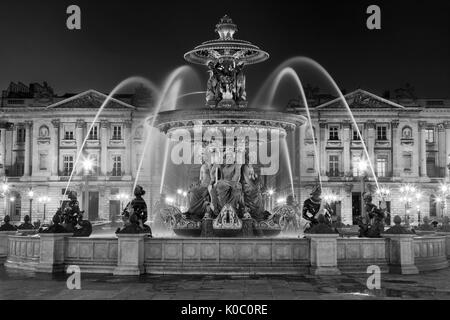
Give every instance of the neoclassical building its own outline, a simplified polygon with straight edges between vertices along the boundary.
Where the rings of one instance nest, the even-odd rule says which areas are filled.
[[[0,110],[0,183],[8,184],[8,191],[0,190],[0,218],[9,213],[16,222],[31,211],[34,220],[43,220],[45,206],[46,220],[50,219],[62,199],[78,153],[98,110],[108,96],[95,90],[57,96],[47,84],[12,84],[3,92]],[[379,185],[390,190],[386,198],[388,208],[392,214],[409,215],[413,223],[427,215],[439,218],[448,213],[444,194],[440,190],[440,186],[449,180],[450,130],[450,99],[384,98],[360,89],[345,96],[364,141]],[[147,190],[145,198],[150,207],[159,199],[161,191],[179,197],[176,189],[188,190],[188,183],[198,176],[199,166],[164,167],[165,149],[163,139],[155,138],[156,142],[150,145],[145,156],[143,151],[147,132],[144,119],[151,113],[153,104],[150,92],[142,87],[133,94],[118,95],[109,101],[95,122],[83,148],[82,157],[91,159],[95,166],[87,172],[81,167],[76,167],[69,189],[77,191],[81,205],[85,209],[90,220],[109,220],[118,215],[125,200],[117,196],[123,194],[131,195],[132,186],[136,178],[140,159],[145,157],[137,182]],[[361,191],[376,191],[376,183],[370,167],[361,172],[355,164],[366,158],[362,143],[349,114],[340,99],[327,97],[321,100],[309,99],[315,142],[309,125],[304,125],[289,133],[287,139],[295,193],[298,200],[303,202],[317,183],[319,171],[325,191],[337,196],[333,206],[345,223],[351,223],[360,213]],[[280,163],[280,173],[274,177],[265,177],[266,183],[276,191],[268,201],[273,201],[290,193],[291,188],[285,165]],[[306,116],[304,106],[294,100],[288,104],[286,111]],[[405,185],[414,186],[417,190],[404,189]],[[161,178],[163,171],[166,183],[161,186]],[[374,200],[377,204],[381,197],[376,195]],[[314,141],[319,154],[314,151]],[[152,131],[151,136],[160,134]]]
[[[390,191],[385,199],[388,208],[392,215],[409,216],[411,221],[415,223],[426,215],[439,219],[448,213],[446,202],[447,195],[442,191],[441,185],[449,182],[450,144],[450,99],[417,99],[403,95],[401,98],[391,99],[384,98],[363,90],[359,89],[344,95],[365,143],[367,151],[380,187]],[[349,114],[340,98],[317,104],[315,100],[311,98],[311,114],[318,152],[319,168],[325,190],[337,196],[338,200],[333,205],[345,223],[352,223],[353,219],[360,214],[360,204],[361,192],[370,191],[375,195],[377,188],[370,166],[363,172],[359,172],[358,165],[360,159],[367,159],[362,143]],[[302,201],[308,197],[311,189],[318,181],[313,139],[309,126],[302,126],[288,139],[292,150],[296,150],[291,156],[291,162],[297,164],[293,167],[297,196]],[[307,116],[304,107],[293,99],[286,110]],[[378,204],[382,197],[376,196],[374,202]]]
[[[0,116],[0,184],[5,183],[9,186],[7,192],[0,193],[0,215],[10,214],[13,220],[17,221],[30,212],[31,205],[33,220],[42,219],[46,210],[46,221],[50,220],[62,199],[68,180],[76,161],[77,154],[80,149],[99,108],[108,96],[92,89],[75,95],[56,96],[47,84],[41,85],[36,83],[29,85],[11,83],[8,89],[3,92]],[[80,159],[89,158],[95,166],[87,172],[80,165],[76,168],[68,189],[77,191],[79,200],[91,220],[108,220],[120,213],[121,206],[126,199],[121,199],[117,196],[123,194],[131,195],[131,190],[142,154],[146,131],[144,122],[151,106],[151,94],[143,88],[139,88],[134,95],[119,95],[108,102],[89,133]],[[149,191],[159,185],[157,179],[150,179],[149,167],[144,164],[141,170],[139,184]],[[159,144],[154,144],[147,151],[146,160],[155,159],[154,172],[160,172],[158,157],[161,153]],[[152,196],[156,192],[146,192],[147,201],[154,202]]]

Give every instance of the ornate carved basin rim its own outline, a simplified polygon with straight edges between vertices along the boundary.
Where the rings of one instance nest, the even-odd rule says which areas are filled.
[[[283,129],[287,131],[293,130],[297,127],[307,122],[304,116],[289,113],[246,108],[234,109],[204,109],[178,110],[160,112],[156,117],[154,126],[162,132],[166,133],[173,130],[182,128],[191,129],[196,125],[200,125],[217,128],[222,127],[246,127],[266,129]],[[151,125],[153,120],[153,116],[147,118],[147,124]]]

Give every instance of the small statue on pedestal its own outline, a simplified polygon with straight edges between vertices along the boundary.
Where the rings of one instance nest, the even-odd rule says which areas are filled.
[[[321,196],[322,192],[321,187],[317,184],[312,191],[309,198],[304,201],[303,208],[302,217],[309,222],[309,227],[313,227],[314,225],[318,224],[318,216],[323,213],[325,221],[331,227],[333,211],[327,202],[322,199]]]
[[[384,233],[389,234],[412,234],[413,232],[401,225],[402,220],[400,216],[396,215],[393,220],[394,224],[395,225],[384,232]]]
[[[19,230],[30,230],[34,229],[33,223],[32,225],[30,222],[30,217],[29,215],[25,215],[23,223],[16,228]]]
[[[379,209],[377,206],[372,203],[372,197],[368,192],[364,196],[365,208],[367,216],[365,219],[369,221],[364,221],[361,218],[358,224],[360,228],[360,232],[359,237],[363,237],[376,238],[381,237],[381,235],[384,231],[384,220],[385,216],[383,210]]]
[[[0,231],[16,231],[17,229],[17,227],[13,225],[10,224],[10,217],[9,215],[5,215],[4,220],[4,224],[0,226]]]
[[[122,216],[124,223],[124,227],[120,229],[119,227],[115,233],[148,233],[151,237],[151,228],[145,224],[148,216],[147,211],[147,206],[145,200],[141,197],[146,193],[141,186],[136,186],[134,192],[135,198],[129,203],[127,205],[122,214]]]
[[[70,191],[68,194],[69,202],[64,208],[63,210],[58,210],[57,214],[60,214],[63,225],[68,232],[73,232],[74,236],[83,237],[88,237],[92,232],[92,227],[91,223],[87,220],[83,220],[83,216],[84,210],[80,210],[79,203],[77,199],[77,193],[74,191]]]
[[[39,233],[70,233],[65,227],[61,225],[61,221],[62,222],[60,214],[56,213],[53,217],[52,220],[52,224],[48,227],[44,229],[42,228],[39,229]]]

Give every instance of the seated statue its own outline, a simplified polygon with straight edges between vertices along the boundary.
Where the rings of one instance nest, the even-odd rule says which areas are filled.
[[[227,204],[231,205],[236,211],[239,215],[243,209],[242,188],[240,183],[241,171],[241,165],[234,163],[234,152],[227,152],[226,156],[228,161],[222,166],[221,171],[221,176],[217,173],[216,176],[218,179],[215,183],[215,191],[217,195],[217,203],[219,207],[218,210],[220,211]],[[219,172],[217,166],[216,168],[217,172]]]
[[[302,217],[309,222],[309,227],[313,227],[314,225],[318,224],[318,216],[323,213],[326,223],[331,227],[333,211],[327,202],[321,198],[322,191],[320,186],[318,184],[312,191],[309,198],[305,200],[303,206]]]
[[[30,217],[29,215],[25,215],[23,223],[16,228],[19,230],[30,230],[34,229],[33,223],[32,225],[30,222]]]
[[[210,184],[211,180],[210,173],[210,165],[204,161],[200,169],[199,183],[193,184],[188,192],[188,211],[186,212],[186,216],[194,220],[201,220],[206,212],[210,203],[210,194],[208,188]]]
[[[124,222],[124,227],[117,229],[116,233],[148,233],[151,237],[151,228],[147,225],[145,223],[148,217],[147,210],[147,206],[144,199],[141,197],[146,193],[141,186],[136,186],[134,192],[135,198],[129,203],[127,205],[122,214],[122,218]]]
[[[256,221],[260,221],[265,219],[267,215],[265,213],[260,185],[253,167],[251,164],[245,164],[242,168],[242,184],[244,204],[246,208],[248,208],[250,214]]]
[[[70,191],[68,194],[69,202],[61,211],[61,207],[56,213],[61,216],[62,224],[65,229],[69,232],[73,232],[75,237],[76,236],[82,237],[80,236],[88,237],[92,232],[92,227],[91,223],[87,220],[83,220],[83,216],[84,210],[80,210],[79,203],[77,199],[77,193],[74,191]]]
[[[407,228],[401,225],[402,220],[400,216],[396,215],[393,220],[394,224],[395,225],[384,232],[384,233],[389,234],[411,234],[414,232],[412,232]]]
[[[328,218],[326,218],[324,214],[320,213],[317,217],[317,223],[315,223],[312,227],[308,229],[305,233],[314,234],[330,234],[337,233],[335,229],[331,228],[329,223]]]
[[[430,220],[428,216],[425,216],[423,219],[423,224],[422,224],[418,226],[418,230],[423,231],[435,231],[435,228],[430,224]]]
[[[377,238],[382,236],[381,235],[384,231],[384,222],[385,216],[383,210],[380,210],[377,206],[372,203],[372,197],[368,192],[364,196],[365,208],[368,219],[368,221],[364,221],[361,218],[358,224],[360,228],[360,232],[359,237]]]
[[[3,223],[0,227],[0,231],[16,231],[17,229],[17,227],[15,226],[10,224],[10,217],[9,215],[5,215],[4,220],[4,225]]]
[[[52,219],[52,223],[49,227],[45,228],[41,228],[39,229],[39,233],[71,233],[65,227],[61,225],[62,219],[61,221],[61,217],[59,214],[55,214]]]

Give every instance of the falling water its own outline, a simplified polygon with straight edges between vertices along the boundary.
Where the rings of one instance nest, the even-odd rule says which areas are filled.
[[[255,103],[259,103],[262,98],[263,94],[267,93],[267,89],[270,84],[273,83],[273,79],[279,75],[283,69],[296,64],[306,64],[313,67],[319,71],[328,81],[330,83],[344,105],[349,115],[360,140],[362,144],[365,155],[368,160],[369,166],[378,190],[379,188],[378,179],[377,179],[371,159],[368,152],[367,147],[363,139],[360,131],[356,121],[350,108],[344,96],[336,83],[329,73],[322,67],[319,63],[312,59],[307,57],[296,57],[289,59],[284,62],[272,72],[271,76],[267,79],[265,83],[261,88],[256,96]],[[303,92],[303,88],[299,78],[297,72],[294,71],[295,75],[294,79],[298,82],[299,87],[302,87],[301,91]],[[303,102],[306,106],[306,101],[304,93],[302,93]],[[292,71],[285,71],[289,74],[292,74]],[[306,107],[307,112],[310,111]],[[268,92],[273,92],[273,89]]]
[[[281,140],[281,144],[286,160],[289,176],[290,180],[291,188],[292,195],[294,195],[294,186],[293,179],[292,168],[290,160],[290,156],[287,144],[286,138],[283,138],[279,140]]]
[[[181,66],[171,72],[164,83],[164,85],[152,115],[145,119],[145,123],[151,122],[148,127],[154,127],[157,116],[161,109],[165,100],[169,93],[174,82],[184,73],[192,72],[190,74],[196,74],[192,67],[188,66]],[[147,134],[146,141],[145,139],[143,151],[139,163],[137,170],[136,177],[133,186],[133,191],[137,184],[141,170],[144,158],[147,151],[148,147],[153,145],[154,139],[152,139],[153,135]],[[172,104],[172,109],[174,106]]]
[[[319,159],[319,153],[317,148],[316,139],[309,108],[306,97],[304,91],[303,86],[299,77],[295,70],[290,67],[285,67],[278,73],[269,92],[269,105],[272,105],[275,94],[278,87],[283,77],[290,76],[295,82],[299,89],[303,104],[304,104],[307,115],[309,126],[313,140],[313,145],[315,156],[316,165],[320,187],[322,188],[322,181],[320,164]]]
[[[126,79],[122,81],[117,85],[114,88],[107,97],[99,108],[88,130],[77,155],[72,169],[68,180],[66,186],[64,193],[62,196],[61,201],[63,200],[67,192],[71,182],[74,173],[77,169],[79,160],[89,136],[89,134],[97,121],[100,115],[104,108],[117,92],[127,86],[134,83],[142,83],[152,90],[154,92],[158,91],[156,86],[149,80],[145,78],[137,76],[133,76]]]
[[[171,139],[167,138],[165,145],[163,161],[163,166],[161,175],[160,194],[164,193],[163,192],[164,183],[166,170],[167,168],[168,159],[168,155],[170,148],[169,149],[170,140]]]

